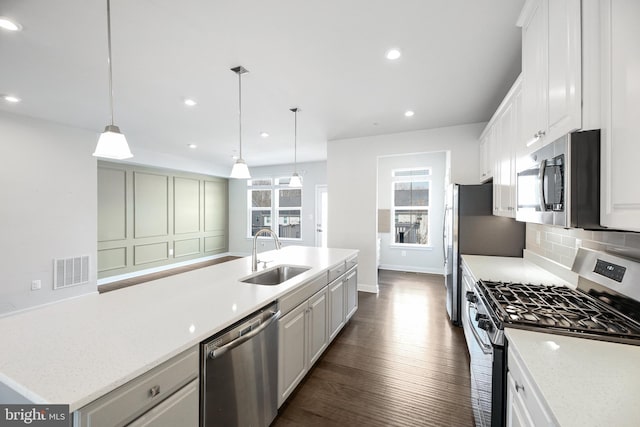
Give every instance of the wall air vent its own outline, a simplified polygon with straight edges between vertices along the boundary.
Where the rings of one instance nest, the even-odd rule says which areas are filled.
[[[54,289],[59,289],[88,283],[89,279],[89,256],[83,256],[79,257],[62,259],[54,259]]]

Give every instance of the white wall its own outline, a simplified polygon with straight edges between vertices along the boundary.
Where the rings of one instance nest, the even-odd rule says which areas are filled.
[[[359,289],[377,292],[376,238],[377,220],[376,216],[377,194],[377,157],[386,155],[418,153],[436,151],[451,151],[451,178],[455,183],[468,184],[478,183],[479,167],[479,153],[478,138],[486,123],[479,123],[458,126],[378,136],[329,141],[327,145],[327,169],[329,204],[329,224],[328,243],[330,247],[359,249]]]
[[[97,212],[96,188],[97,184],[97,161],[92,155],[97,139],[97,133],[63,126],[22,116],[0,112],[0,182],[0,198],[2,205],[0,212],[0,222],[2,241],[0,252],[0,314],[78,295],[96,290]],[[72,257],[90,255],[90,279],[88,284],[53,291],[53,259]],[[30,291],[31,280],[42,280],[42,290]]]
[[[431,169],[429,196],[429,235],[430,245],[426,247],[393,246],[393,234],[394,230],[392,225],[389,233],[378,233],[381,239],[379,268],[403,271],[434,273],[443,273],[442,231],[444,212],[444,200],[446,152],[440,152],[405,155],[383,156],[378,158],[378,209],[392,209],[392,170],[403,168],[423,168],[427,167]]]
[[[315,192],[316,185],[323,185],[327,183],[326,176],[326,162],[312,162],[308,163],[298,163],[298,171],[303,178],[301,226],[301,240],[282,240],[283,246],[292,245],[315,246]],[[229,253],[241,255],[247,255],[251,253],[252,245],[252,239],[247,237],[247,222],[248,218],[247,211],[247,181],[230,179],[229,184]],[[250,167],[251,178],[277,178],[290,176],[293,172],[293,165],[285,165],[258,167]],[[268,239],[261,239],[259,251],[273,249],[273,243]]]

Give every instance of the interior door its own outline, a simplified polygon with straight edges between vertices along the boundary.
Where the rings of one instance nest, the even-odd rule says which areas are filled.
[[[328,204],[328,194],[326,185],[316,185],[316,213],[315,217],[316,221],[316,247],[327,247],[327,235],[328,237],[327,228]]]

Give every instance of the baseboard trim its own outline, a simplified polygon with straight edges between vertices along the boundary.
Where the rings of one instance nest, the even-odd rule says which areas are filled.
[[[423,268],[417,267],[396,265],[380,264],[377,269],[396,271],[410,272],[415,273],[422,273],[431,274],[444,275],[444,267],[440,268]]]
[[[376,285],[370,285],[366,284],[358,283],[357,288],[358,291],[377,294],[378,292],[378,286]]]

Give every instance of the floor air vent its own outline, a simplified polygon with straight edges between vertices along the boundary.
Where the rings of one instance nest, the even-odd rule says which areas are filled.
[[[82,256],[71,258],[54,260],[54,289],[64,288],[84,284],[89,281],[89,256]]]

